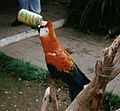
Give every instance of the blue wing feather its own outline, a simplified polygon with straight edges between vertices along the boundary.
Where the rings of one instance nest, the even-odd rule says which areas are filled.
[[[74,66],[71,71],[68,71],[72,73],[73,74],[69,74],[63,71],[56,70],[58,69],[50,64],[47,64],[47,66],[51,76],[55,78],[59,78],[60,79],[68,85],[69,89],[70,97],[72,101],[83,88],[84,85],[89,83],[90,81],[85,75],[78,67],[76,64]]]

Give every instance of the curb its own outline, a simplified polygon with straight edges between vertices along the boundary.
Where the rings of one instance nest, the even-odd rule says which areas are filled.
[[[30,30],[25,32],[24,32],[14,35],[7,37],[4,38],[0,40],[0,47],[3,47],[12,43],[18,42],[25,39],[30,38],[34,36],[38,35],[38,31],[33,29]],[[54,22],[52,22],[55,29],[57,29],[63,26],[63,25],[65,21],[65,19],[62,19],[58,20]]]

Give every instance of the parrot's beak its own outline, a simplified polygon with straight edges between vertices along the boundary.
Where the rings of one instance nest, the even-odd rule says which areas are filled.
[[[47,21],[41,21],[40,24],[41,26],[45,26],[47,23]]]
[[[48,35],[49,30],[47,26],[47,23],[49,22],[45,21],[41,21],[39,27],[38,25],[38,30],[40,37],[47,37],[44,35]]]
[[[39,25],[38,26],[38,31],[40,34],[40,29],[45,27],[45,26],[47,23],[47,21],[41,21]]]

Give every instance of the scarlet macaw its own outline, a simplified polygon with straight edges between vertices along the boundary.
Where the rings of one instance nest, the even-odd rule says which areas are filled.
[[[42,21],[40,27],[40,40],[45,54],[45,58],[47,66],[49,72],[51,77],[57,78],[62,80],[62,81],[68,85],[69,89],[69,90],[71,101],[75,100],[74,99],[81,90],[83,90],[83,86],[89,83],[90,81],[85,75],[78,67],[71,57],[69,53],[61,47],[61,46],[57,39],[54,28],[51,22],[49,21]]]

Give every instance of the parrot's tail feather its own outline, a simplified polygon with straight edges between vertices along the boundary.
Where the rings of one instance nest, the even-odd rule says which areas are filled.
[[[69,92],[71,100],[72,102],[80,92],[81,90],[82,92],[83,88],[84,87],[76,89],[72,88],[69,88]]]
[[[79,67],[78,69],[78,67],[75,63],[76,69],[75,69],[77,73],[78,71],[79,76],[80,74],[79,78],[81,78],[82,75],[82,81],[84,81],[84,85],[89,84],[91,82],[80,69]]]

